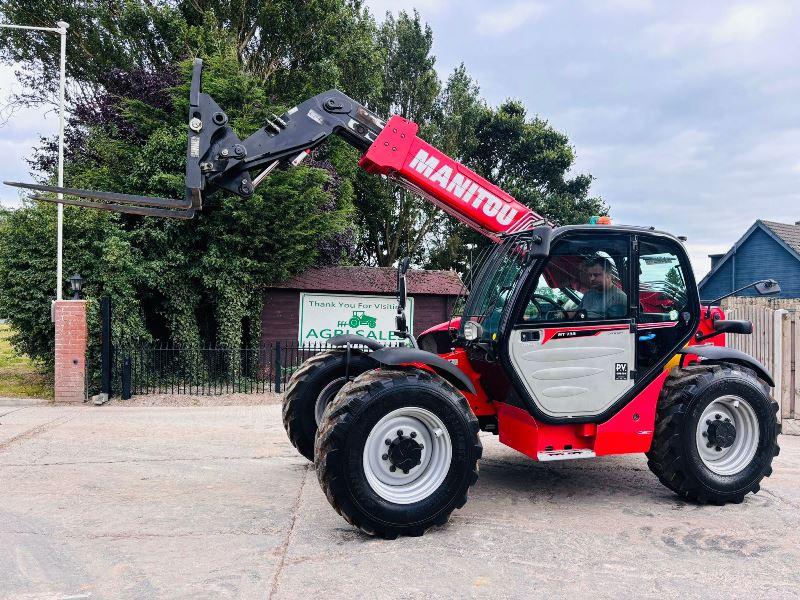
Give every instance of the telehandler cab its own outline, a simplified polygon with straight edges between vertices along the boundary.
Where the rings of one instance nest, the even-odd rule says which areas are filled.
[[[58,192],[84,199],[64,199],[65,204],[143,215],[189,218],[202,207],[202,195],[221,188],[247,199],[274,168],[295,166],[331,134],[339,135],[364,153],[358,165],[413,190],[496,243],[476,275],[454,337],[440,335],[456,322],[439,326],[415,339],[408,334],[405,311],[405,260],[398,271],[398,335],[410,344],[391,348],[355,334],[330,339],[331,348],[309,359],[294,373],[284,397],[283,418],[291,443],[315,465],[318,479],[331,505],[351,524],[371,534],[392,538],[400,534],[421,535],[431,526],[444,524],[453,510],[465,504],[469,487],[477,481],[481,429],[499,435],[499,441],[538,461],[551,461],[643,452],[659,481],[685,499],[700,503],[739,503],[771,473],[772,458],[778,454],[777,404],[770,396],[771,376],[756,359],[724,345],[725,334],[750,334],[750,322],[726,320],[716,301],[702,305],[687,254],[680,239],[652,228],[598,224],[556,227],[483,178],[416,137],[417,125],[397,115],[386,122],[336,89],[320,94],[272,119],[260,130],[242,142],[227,124],[227,116],[200,87],[202,62],[196,60],[191,88],[186,161],[186,198],[175,200],[29,184],[11,184],[43,192]],[[779,292],[778,282],[767,280],[753,284],[762,294]]]

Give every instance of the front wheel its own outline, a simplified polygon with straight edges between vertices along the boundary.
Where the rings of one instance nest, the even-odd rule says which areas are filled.
[[[453,510],[464,505],[469,487],[476,482],[482,448],[478,435],[478,423],[464,398],[454,387],[437,375],[422,370],[404,371],[377,369],[363,374],[343,388],[324,413],[315,444],[315,465],[320,483],[330,503],[348,522],[369,534],[390,538],[400,535],[421,535],[431,526],[444,524]]]
[[[647,455],[648,465],[662,483],[686,499],[701,503],[725,504],[742,502],[746,493],[759,491],[761,480],[772,473],[771,462],[779,451],[777,436],[780,429],[775,416],[779,405],[769,396],[769,387],[749,368],[731,364],[699,364],[675,370],[667,380],[659,400],[653,444]]]
[[[288,384],[283,398],[282,413],[283,423],[290,441],[301,454],[309,460],[313,461],[314,451],[314,439],[318,425],[325,408],[347,381],[374,367],[376,363],[360,352],[352,351],[348,365],[345,349],[336,348],[321,352],[310,358],[294,373]]]

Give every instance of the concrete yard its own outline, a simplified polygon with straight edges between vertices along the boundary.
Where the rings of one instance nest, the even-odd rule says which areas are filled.
[[[760,493],[737,506],[701,507],[684,503],[658,483],[641,455],[538,465],[485,434],[481,476],[467,503],[446,526],[429,531],[424,537],[383,541],[357,533],[330,508],[318,485],[313,468],[293,450],[283,431],[279,405],[207,407],[53,406],[9,401],[0,407],[0,598],[531,598],[783,598],[800,596],[800,437],[781,436],[782,451]]]

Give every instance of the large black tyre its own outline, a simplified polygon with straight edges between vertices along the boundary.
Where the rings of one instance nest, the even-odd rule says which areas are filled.
[[[477,480],[482,447],[478,436],[479,426],[464,397],[447,380],[426,371],[377,369],[363,374],[345,387],[327,407],[316,439],[315,466],[321,486],[333,508],[352,525],[371,535],[392,539],[400,535],[420,536],[431,526],[444,524],[454,509],[460,508],[466,503],[468,490]],[[415,411],[423,415],[434,415],[447,431],[432,429],[439,439],[426,438],[424,432],[416,437],[400,429],[386,436],[378,435],[379,445],[388,441],[391,434],[393,443],[410,439],[425,440],[430,458],[406,471],[399,477],[418,478],[408,483],[408,489],[425,489],[425,496],[417,500],[408,497],[396,502],[379,493],[381,484],[374,484],[374,470],[368,466],[369,450],[374,447],[375,432],[382,426],[392,427],[392,419]],[[426,479],[431,473],[442,438],[449,444],[450,462],[439,463],[437,479]],[[388,453],[374,461],[387,460]],[[429,488],[424,488],[424,481],[429,481]],[[394,456],[389,459],[394,464]]]
[[[649,468],[664,485],[685,499],[702,504],[709,503],[719,505],[742,502],[746,493],[759,491],[761,480],[772,473],[771,460],[780,453],[776,438],[780,431],[776,416],[778,405],[770,396],[769,386],[751,370],[743,366],[725,363],[692,365],[674,370],[666,381],[659,398],[653,442],[647,455]],[[734,426],[734,430],[724,431],[719,426],[727,422]],[[727,412],[726,406],[736,407]],[[736,435],[742,436],[736,443]]]
[[[364,372],[375,367],[376,363],[358,351],[351,351],[349,371],[346,366],[346,353],[344,349],[332,349],[317,354],[305,361],[292,376],[287,386],[283,399],[282,414],[284,427],[293,446],[310,461],[314,461],[314,440],[317,428],[317,402],[323,404],[331,400],[345,384],[348,376],[352,379]]]

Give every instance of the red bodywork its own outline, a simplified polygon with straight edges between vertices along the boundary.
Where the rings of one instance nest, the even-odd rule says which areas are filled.
[[[596,424],[562,424],[552,425],[539,421],[527,411],[503,402],[492,400],[482,384],[481,375],[473,367],[464,348],[458,348],[441,356],[459,367],[475,385],[476,393],[463,392],[474,414],[479,417],[496,417],[499,440],[504,444],[536,460],[540,458],[539,453],[565,451],[589,451],[597,456],[615,454],[648,452],[652,441],[657,403],[663,384],[675,364],[672,360],[658,376],[641,392],[604,423]],[[704,306],[698,332],[702,335],[713,332],[713,320],[724,319],[724,312],[718,307],[713,307],[708,318]],[[460,321],[459,317],[427,329],[421,336],[460,327]],[[573,327],[547,328],[543,331],[543,344],[557,332],[576,329]],[[725,335],[721,334],[700,343],[725,346]],[[674,323],[647,323],[639,325],[640,330],[674,325]],[[654,296],[646,301],[656,305],[659,299]],[[687,355],[684,360],[689,363],[694,359],[694,355]],[[426,365],[418,364],[418,368],[430,369]],[[606,327],[619,327],[614,324]]]
[[[450,321],[443,322],[433,326],[427,329],[420,334],[417,338],[421,338],[426,335],[441,332],[447,332],[451,330],[456,330],[460,329],[461,320],[460,316],[452,318]]]
[[[526,230],[538,223],[544,223],[545,219],[501,189],[416,136],[419,127],[413,122],[398,116],[390,118],[380,134],[360,160],[359,165],[370,173],[389,176],[405,187],[426,198],[452,216],[495,241],[499,241],[499,234],[506,234]]]
[[[459,220],[496,242],[501,235],[525,230],[547,221],[493,184],[417,137],[418,125],[396,115],[389,119],[382,131],[360,160],[359,165],[368,172],[393,178],[401,185],[426,198]],[[464,348],[457,348],[440,356],[455,364],[474,384],[477,393],[463,392],[475,416],[496,419],[501,442],[535,459],[539,459],[542,452],[583,451],[583,456],[643,452],[648,450],[652,440],[657,402],[663,384],[674,364],[674,360],[640,393],[605,422],[598,424],[547,424],[539,421],[525,410],[491,398],[479,372],[472,365]],[[657,291],[642,290],[641,300],[643,312],[664,312],[669,298]],[[574,265],[558,263],[559,273],[547,271],[546,278],[561,278],[570,273],[574,290],[586,287],[574,274],[581,271]],[[714,319],[723,318],[722,310],[714,308],[709,319],[704,314],[698,330],[702,334],[712,332]],[[425,330],[419,338],[460,327],[460,317]],[[641,330],[671,326],[675,323],[640,323]],[[544,342],[560,331],[574,328],[546,328]],[[724,346],[724,336],[720,335],[705,342]],[[432,370],[425,364],[413,364],[417,368]]]

